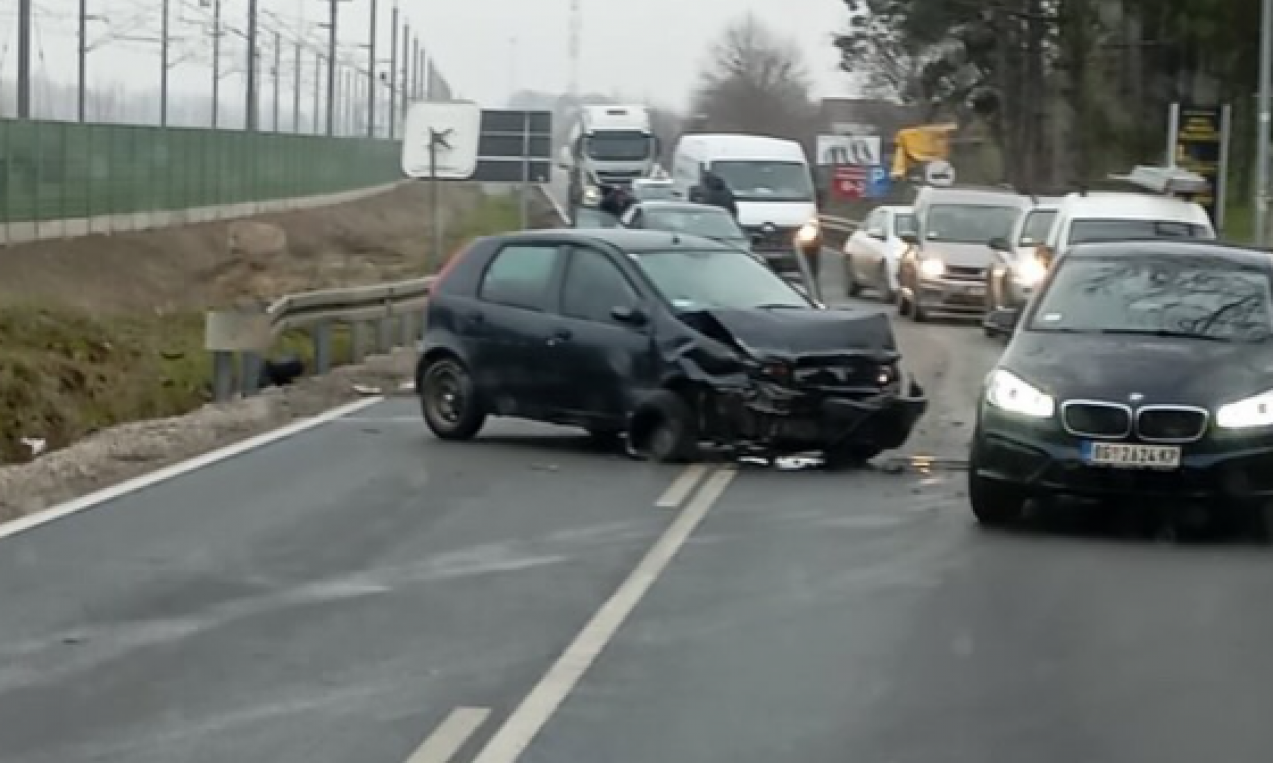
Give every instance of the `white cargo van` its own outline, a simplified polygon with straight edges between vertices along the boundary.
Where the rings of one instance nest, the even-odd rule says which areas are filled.
[[[688,199],[700,183],[703,173],[710,171],[720,177],[732,191],[738,208],[738,221],[752,239],[754,249],[778,269],[787,269],[794,264],[793,245],[798,241],[816,270],[822,239],[818,221],[816,186],[803,147],[795,141],[763,136],[740,134],[690,134],[682,137],[676,147],[672,161],[672,176],[676,197]]]

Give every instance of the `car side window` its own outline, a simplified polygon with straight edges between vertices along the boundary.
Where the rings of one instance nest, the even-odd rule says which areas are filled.
[[[611,312],[617,307],[636,307],[638,300],[636,292],[617,267],[600,251],[577,247],[573,252],[567,268],[561,304],[562,314],[572,318],[597,322],[615,323]]]
[[[551,284],[561,250],[553,244],[513,244],[503,248],[489,265],[483,277],[478,294],[479,298],[485,301],[533,310],[544,310],[548,304]]]

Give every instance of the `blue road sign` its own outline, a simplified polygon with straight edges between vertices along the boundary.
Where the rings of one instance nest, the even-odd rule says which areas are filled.
[[[888,195],[891,188],[891,183],[888,171],[884,166],[880,165],[871,167],[869,172],[866,193],[867,198],[880,198]]]

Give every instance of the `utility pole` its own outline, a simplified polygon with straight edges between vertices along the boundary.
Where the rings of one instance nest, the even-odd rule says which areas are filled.
[[[281,32],[275,31],[273,36],[274,48],[273,77],[272,121],[273,131],[277,134],[280,130],[281,68]]]
[[[87,0],[79,0],[78,9],[78,32],[77,53],[78,57],[77,96],[77,121],[81,123],[86,122],[86,92],[87,88],[86,75],[86,61],[88,49],[87,36]]]
[[[215,130],[219,125],[220,99],[222,19],[222,0],[213,0],[214,5],[213,14],[212,93],[212,107],[211,127]]]
[[[31,119],[31,73],[32,51],[31,37],[32,31],[32,0],[18,0],[18,70],[17,107],[19,119]]]
[[[161,7],[161,64],[160,103],[161,117],[160,121],[161,127],[167,127],[168,123],[169,77],[170,35],[169,25],[170,17],[170,0],[163,0]]]
[[[408,85],[409,81],[410,31],[410,24],[404,24],[401,51],[402,88],[401,107],[401,116],[404,121],[408,107],[409,103]],[[394,117],[395,121],[399,118],[395,113]]]
[[[249,11],[247,40],[246,107],[245,111],[246,131],[255,132],[258,128],[257,62],[258,0],[249,0]]]
[[[318,134],[320,130],[319,114],[321,113],[321,91],[322,73],[324,62],[323,56],[317,53],[315,57],[314,78],[313,107],[312,114],[312,129],[314,134]]]
[[[420,46],[418,37],[413,40],[411,61],[412,73],[411,79],[412,83],[411,91],[410,95],[412,100],[418,100],[420,96],[420,86],[421,82],[419,68]]]
[[[298,41],[294,43],[293,92],[292,117],[292,133],[300,133],[301,90],[302,86],[302,44]]]
[[[368,97],[367,106],[368,110],[367,127],[367,137],[375,137],[376,100],[378,89],[376,85],[378,22],[378,0],[370,0],[370,7],[368,55]]]
[[[1273,65],[1273,0],[1263,0],[1262,9],[1259,66],[1259,97],[1257,132],[1257,185],[1254,214],[1254,236],[1256,246],[1263,246],[1267,240],[1267,207],[1269,200],[1270,123],[1271,69]]]
[[[329,0],[328,55],[329,63],[327,87],[328,92],[327,115],[327,134],[330,136],[334,134],[337,79],[337,57],[339,0]]]
[[[390,140],[394,139],[396,135],[397,91],[397,52],[398,48],[397,44],[399,28],[399,7],[395,4],[392,13],[391,23],[392,27],[390,46],[390,58],[389,79],[388,83],[390,94],[388,127]]]

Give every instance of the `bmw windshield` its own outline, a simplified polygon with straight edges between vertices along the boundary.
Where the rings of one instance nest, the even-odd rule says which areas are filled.
[[[1028,328],[1032,331],[1049,332],[1170,336],[1223,341],[1264,342],[1273,334],[1273,301],[1269,272],[1222,259],[1199,257],[1174,257],[1131,256],[1105,259],[1063,259],[1050,285],[1039,301]]]
[[[660,294],[678,310],[691,311],[716,308],[737,309],[778,308],[811,308],[810,302],[767,267],[742,251],[726,249],[695,250],[672,249],[640,254],[637,258],[640,267]]]

